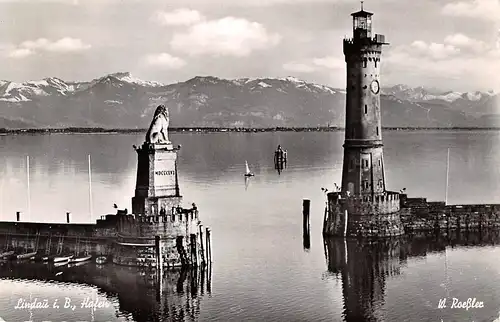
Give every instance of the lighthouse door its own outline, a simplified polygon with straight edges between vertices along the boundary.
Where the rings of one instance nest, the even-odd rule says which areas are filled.
[[[349,181],[348,186],[349,195],[353,195],[354,193],[354,183],[350,182]]]

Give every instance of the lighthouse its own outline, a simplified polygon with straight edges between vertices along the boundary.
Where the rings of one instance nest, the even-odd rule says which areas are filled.
[[[388,45],[384,35],[373,34],[372,27],[372,20],[373,14],[364,10],[361,2],[361,10],[351,14],[353,21],[353,33],[352,38],[343,39],[343,49],[346,65],[346,116],[342,180],[340,191],[332,192],[328,194],[327,210],[325,214],[323,231],[324,235],[368,237],[379,237],[396,236],[404,233],[400,219],[400,210],[399,193],[386,190],[386,183],[384,163],[381,118],[380,91],[381,78],[380,76],[382,49],[384,45]]]

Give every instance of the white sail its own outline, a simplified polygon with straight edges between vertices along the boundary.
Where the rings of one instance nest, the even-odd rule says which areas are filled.
[[[247,161],[245,161],[246,165],[246,174],[250,174],[251,173],[248,165]]]

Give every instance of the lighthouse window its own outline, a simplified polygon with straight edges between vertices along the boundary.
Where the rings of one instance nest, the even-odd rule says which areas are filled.
[[[374,63],[375,61],[375,67],[377,67],[377,61],[379,60],[375,59]]]
[[[379,168],[381,165],[381,160],[379,158],[378,163]]]
[[[369,184],[368,181],[364,181],[363,184],[364,188],[367,189],[369,188]]]
[[[376,134],[378,137],[379,133],[379,129],[380,128],[376,127]],[[365,111],[365,113],[366,113],[366,112]]]
[[[367,106],[365,103],[364,109],[364,113],[367,114]],[[377,136],[378,134],[378,127],[377,129]]]
[[[367,61],[365,58],[363,61],[363,67],[366,68],[367,66]]]

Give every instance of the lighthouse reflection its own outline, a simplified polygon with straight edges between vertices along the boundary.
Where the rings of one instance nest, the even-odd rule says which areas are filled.
[[[331,238],[324,238],[325,254],[328,272],[342,282],[343,308],[343,321],[349,322],[360,321],[385,321],[384,309],[386,294],[386,285],[388,281],[400,275],[405,269],[407,260],[414,257],[425,257],[431,253],[445,253],[446,247],[499,245],[500,241],[499,231],[484,234],[474,233],[453,233],[448,236],[417,236],[374,240]]]
[[[40,281],[48,283],[58,282],[96,286],[109,296],[117,298],[119,306],[118,316],[131,316],[134,321],[197,321],[200,313],[200,303],[204,296],[211,293],[212,265],[206,267],[179,269],[164,271],[160,275],[153,270],[113,265],[100,266],[93,263],[88,263],[78,266],[68,267],[68,265],[57,267],[53,265],[39,263],[21,262],[3,262],[0,266],[0,279],[19,279],[31,281]]]

